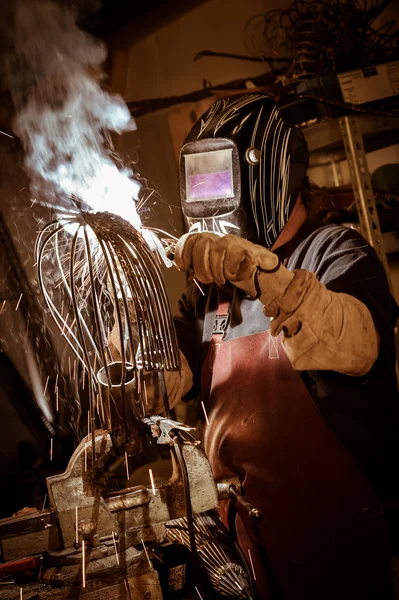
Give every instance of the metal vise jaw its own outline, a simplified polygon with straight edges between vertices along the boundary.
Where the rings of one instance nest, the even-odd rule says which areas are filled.
[[[101,483],[96,482],[94,475],[95,471],[87,462],[91,452],[91,438],[86,437],[77,448],[71,458],[67,470],[62,474],[47,478],[47,484],[51,506],[57,516],[64,549],[69,549],[73,552],[80,552],[80,545],[84,539],[87,547],[91,548],[93,559],[100,551],[104,540],[117,539],[119,550],[126,553],[126,557],[130,563],[148,561],[143,551],[144,542],[160,543],[165,537],[167,521],[186,516],[183,485],[178,465],[172,458],[172,475],[165,485],[158,486],[155,492],[145,486],[137,486],[108,494],[104,493]],[[181,446],[189,480],[191,503],[193,513],[200,513],[216,508],[218,504],[218,495],[208,460],[196,442],[185,441]],[[111,452],[112,444],[110,433],[98,429],[95,433],[95,453],[96,459]],[[186,437],[188,428],[172,421],[162,423],[163,419],[157,417],[152,425],[158,428],[157,436],[161,443],[168,443],[169,434],[172,428],[183,429]],[[86,576],[90,577],[90,566],[95,567],[89,563]]]

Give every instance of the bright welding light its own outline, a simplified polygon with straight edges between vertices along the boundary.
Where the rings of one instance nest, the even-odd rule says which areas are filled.
[[[136,180],[132,179],[128,171],[118,169],[114,163],[102,160],[95,166],[95,170],[90,178],[86,178],[78,187],[70,178],[70,170],[59,167],[59,184],[67,194],[74,195],[81,199],[86,206],[83,208],[96,212],[109,212],[118,215],[127,221],[137,229],[141,229],[141,221],[136,209],[136,203],[141,185]],[[67,225],[67,230],[74,234],[76,224]]]

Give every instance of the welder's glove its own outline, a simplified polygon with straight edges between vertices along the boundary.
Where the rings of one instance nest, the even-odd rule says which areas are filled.
[[[270,317],[270,335],[276,336],[282,333],[282,342],[286,353],[295,369],[302,371],[309,370],[324,370],[335,371],[353,376],[365,375],[372,367],[378,357],[379,347],[379,337],[369,309],[356,298],[348,294],[333,292],[317,279],[316,274],[303,270],[291,271],[279,263],[278,257],[266,249],[243,239],[228,235],[221,237],[213,233],[185,234],[178,242],[175,251],[176,266],[182,270],[193,269],[197,278],[204,283],[214,282],[222,286],[228,280],[251,296],[259,298],[266,316]]]
[[[193,375],[184,354],[180,351],[181,371],[165,371],[165,383],[168,396],[169,406],[171,409],[180,401],[183,396],[189,392],[193,384]],[[145,390],[144,394],[145,406],[145,411],[147,415],[159,415],[164,413],[163,399],[158,378],[151,374],[144,374]]]
[[[257,281],[257,272],[273,273],[274,277],[269,280],[270,285],[279,284],[280,262],[278,256],[262,246],[254,244],[247,240],[231,235],[220,236],[210,232],[187,234],[181,237],[175,248],[175,264],[179,270],[193,269],[196,278],[203,283],[215,283],[221,286],[229,281],[253,297],[258,296],[260,292]],[[287,286],[292,276],[288,270],[288,277]]]

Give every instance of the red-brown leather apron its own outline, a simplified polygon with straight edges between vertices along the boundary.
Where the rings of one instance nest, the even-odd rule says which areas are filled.
[[[238,541],[247,559],[252,559],[256,578],[255,584],[259,600],[283,599],[292,600],[355,600],[392,598],[390,563],[385,529],[378,495],[363,473],[335,436],[317,408],[299,374],[294,370],[285,354],[280,338],[274,338],[267,332],[263,332],[222,342],[221,335],[214,335],[202,372],[202,395],[210,425],[204,425],[204,445],[216,479],[240,476],[247,499],[264,513],[264,520],[257,524],[252,523],[240,505],[233,507]],[[223,501],[220,507],[220,514],[226,525],[229,501]]]

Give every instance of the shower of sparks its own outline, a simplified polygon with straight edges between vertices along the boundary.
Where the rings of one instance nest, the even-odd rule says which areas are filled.
[[[4,308],[7,301],[5,300],[4,300],[1,307],[0,312],[1,315],[2,313]]]
[[[15,311],[17,311],[19,307],[19,305],[21,301],[23,294],[22,292],[18,300],[17,304],[15,308]]]
[[[51,438],[50,443],[50,461],[54,460],[53,459],[53,438]]]
[[[202,288],[201,287],[198,282],[194,277],[193,280],[193,281],[199,290],[202,295],[204,296],[206,295]]]
[[[256,582],[256,575],[255,571],[251,554],[249,547],[248,549],[248,553],[250,561],[251,567],[253,574],[254,579]]]
[[[141,539],[142,544],[147,558],[149,564],[152,569],[152,565],[145,545],[143,539]]]
[[[242,588],[236,580],[234,580],[234,582],[238,588],[242,591]]]
[[[203,600],[203,598],[200,593],[196,585],[195,588],[195,589],[200,599]]]
[[[76,506],[75,509],[75,543],[78,548],[79,543],[79,539],[78,520],[78,506]]]
[[[82,587],[85,588],[86,586],[86,581],[85,562],[85,540],[82,540]]]
[[[203,410],[206,422],[208,426],[210,425],[207,413],[203,401],[201,401],[201,405]]]
[[[149,469],[149,474],[151,482],[152,490],[154,496],[156,495],[156,491],[154,479],[152,469]]]
[[[13,136],[1,130],[0,131],[1,134],[10,138],[13,139]],[[21,598],[22,596],[22,587],[21,589]]]
[[[42,512],[44,512],[47,498],[47,494],[46,492],[44,499],[42,508]]]
[[[44,397],[46,394],[49,381],[49,376],[47,376],[46,382],[43,393]]]
[[[125,463],[127,479],[128,481],[130,478],[128,462],[128,456],[126,451],[125,454]]]
[[[116,540],[114,532],[112,531],[113,544],[114,544],[115,551],[117,563],[118,566],[119,564],[119,557],[118,553]]]

